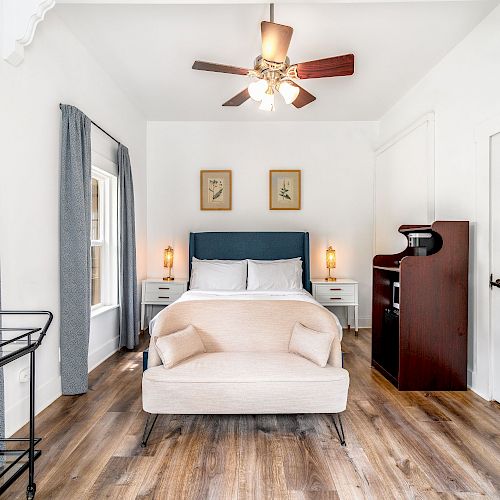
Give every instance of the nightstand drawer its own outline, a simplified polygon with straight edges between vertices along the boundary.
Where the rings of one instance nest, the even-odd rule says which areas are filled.
[[[149,302],[156,302],[174,301],[181,296],[185,289],[183,284],[177,284],[169,282],[163,283],[148,283],[146,284],[144,301]]]
[[[316,299],[320,302],[338,303],[347,302],[354,302],[355,298],[355,290],[354,286],[342,284],[336,285],[334,283],[326,285],[316,285],[315,290],[315,295]]]
[[[333,296],[318,296],[316,300],[318,300],[319,303],[323,305],[330,305],[332,306],[346,304],[352,304],[354,301],[354,296],[339,296],[335,295],[335,296],[331,295]]]

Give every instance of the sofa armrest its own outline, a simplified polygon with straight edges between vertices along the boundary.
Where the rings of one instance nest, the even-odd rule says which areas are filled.
[[[154,339],[154,335],[151,335],[148,351],[147,363],[147,367],[145,368],[149,368],[161,365],[162,363],[157,351]]]
[[[342,367],[343,365],[341,346],[341,341],[338,335],[336,335],[332,343],[330,354],[328,361],[328,364],[334,367]]]

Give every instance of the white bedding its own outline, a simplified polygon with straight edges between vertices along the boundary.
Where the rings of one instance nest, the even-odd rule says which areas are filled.
[[[312,296],[310,293],[304,290],[290,291],[242,291],[238,292],[232,291],[209,291],[191,290],[184,293],[175,303],[190,301],[205,300],[293,300],[309,302],[315,304],[320,305]],[[331,313],[334,318],[341,336],[343,331],[337,316]],[[149,332],[153,331],[157,315],[150,321]]]

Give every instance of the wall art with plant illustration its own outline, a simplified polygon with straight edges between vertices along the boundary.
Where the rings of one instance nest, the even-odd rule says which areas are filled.
[[[232,206],[232,170],[200,170],[200,210],[231,210]]]
[[[301,206],[301,170],[270,170],[269,183],[269,196],[270,210],[300,210]]]

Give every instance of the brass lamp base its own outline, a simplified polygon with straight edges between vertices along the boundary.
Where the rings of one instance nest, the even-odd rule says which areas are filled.
[[[336,281],[336,278],[334,277],[328,276],[330,277],[326,277],[325,280],[325,281],[332,282]]]
[[[170,275],[172,274],[171,268],[169,268],[168,271],[168,276],[165,276],[163,279],[163,281],[174,281],[174,277]]]

